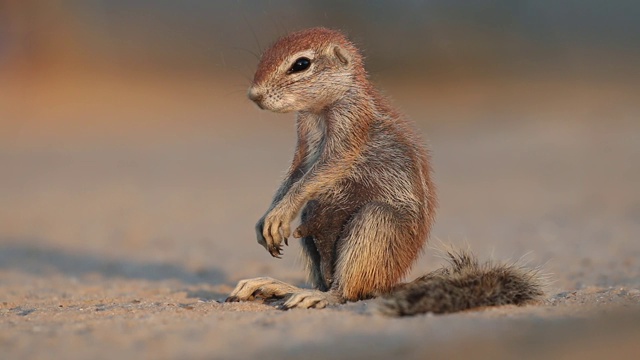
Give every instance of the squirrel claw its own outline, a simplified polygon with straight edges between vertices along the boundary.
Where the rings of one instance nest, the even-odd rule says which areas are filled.
[[[283,254],[281,245],[274,245],[269,247],[269,252],[273,257],[278,258],[280,259],[282,254]]]

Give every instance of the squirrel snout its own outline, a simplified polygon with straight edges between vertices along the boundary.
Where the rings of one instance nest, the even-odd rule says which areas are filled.
[[[248,92],[248,98],[253,101],[261,108],[263,108],[261,103],[264,97],[263,93],[259,91],[254,87],[251,87]]]

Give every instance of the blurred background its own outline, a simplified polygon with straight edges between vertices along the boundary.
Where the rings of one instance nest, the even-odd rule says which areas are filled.
[[[468,244],[481,255],[515,259],[532,250],[534,263],[544,263],[557,277],[554,287],[639,285],[640,181],[640,4],[636,1],[356,1],[165,1],[121,0],[47,1],[0,0],[0,269],[39,276],[47,275],[174,279],[190,283],[232,284],[240,278],[268,275],[302,283],[304,275],[296,261],[297,243],[286,249],[283,261],[274,260],[255,241],[253,225],[266,209],[289,163],[295,142],[293,115],[278,115],[260,111],[244,96],[261,52],[279,36],[291,31],[319,25],[341,29],[363,50],[371,77],[420,128],[432,149],[441,207],[433,237],[447,243]],[[440,261],[425,255],[415,268],[414,275],[433,267]]]

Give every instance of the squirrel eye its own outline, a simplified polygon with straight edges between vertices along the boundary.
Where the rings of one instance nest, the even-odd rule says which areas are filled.
[[[311,60],[305,57],[301,57],[296,60],[293,64],[288,71],[289,74],[303,71],[309,68],[310,64],[311,64]]]

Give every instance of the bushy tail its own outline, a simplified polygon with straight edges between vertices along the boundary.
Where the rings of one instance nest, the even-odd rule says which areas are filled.
[[[456,312],[479,307],[505,305],[509,304],[522,305],[540,300],[544,294],[542,288],[542,283],[536,270],[529,270],[515,264],[495,264],[491,262],[480,264],[475,256],[466,251],[447,251],[448,265],[419,278],[409,283],[400,285],[390,293],[382,297],[379,301],[377,310],[381,313],[392,316],[403,316],[429,312],[438,314]]]

